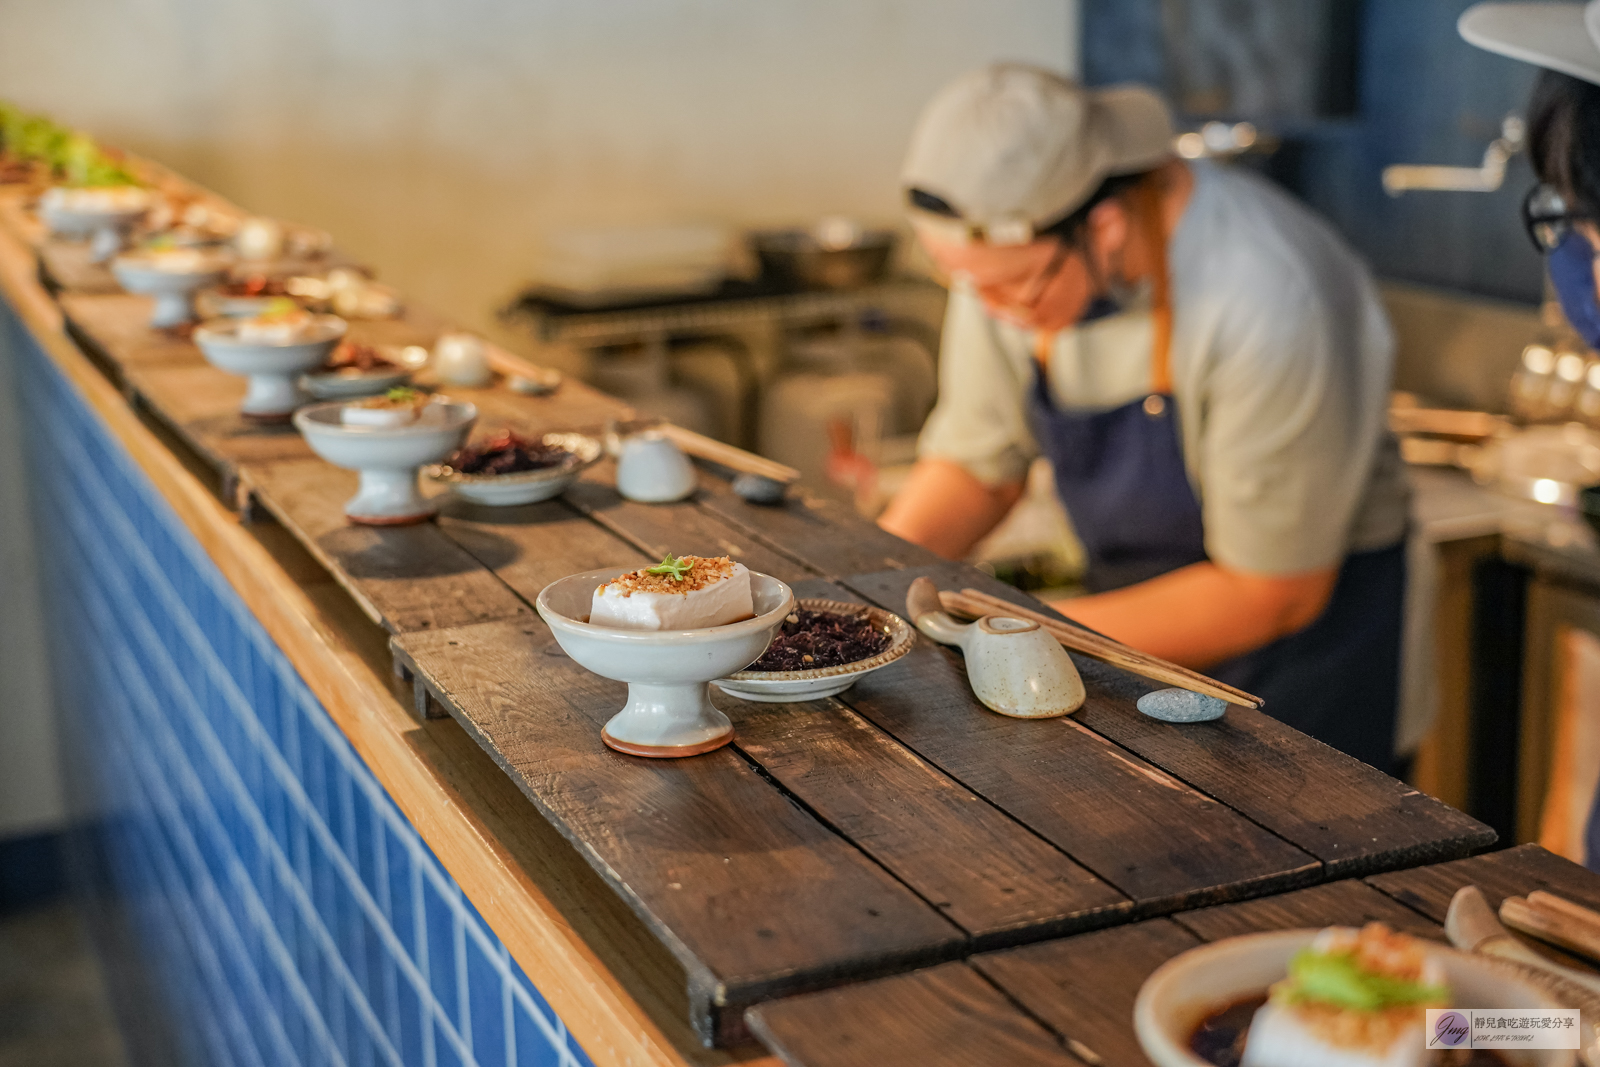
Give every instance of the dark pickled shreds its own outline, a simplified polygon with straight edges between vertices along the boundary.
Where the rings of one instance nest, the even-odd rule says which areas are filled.
[[[773,672],[808,670],[838,666],[869,658],[883,652],[890,643],[890,635],[879,630],[865,616],[799,608],[786,619],[766,653],[746,670]]]
[[[480,443],[458,451],[447,460],[448,466],[464,474],[507,474],[555,467],[563,463],[572,453],[559,447],[547,446],[540,439],[528,438],[506,431]]]

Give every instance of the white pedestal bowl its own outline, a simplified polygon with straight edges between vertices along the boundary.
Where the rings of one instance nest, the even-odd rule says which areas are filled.
[[[149,211],[149,194],[138,189],[140,195],[126,194],[120,197],[121,202],[95,206],[87,195],[98,191],[59,188],[48,191],[40,201],[39,216],[52,234],[68,238],[89,239],[91,260],[96,263],[106,263],[122,249],[127,232]]]
[[[209,362],[220,369],[249,379],[247,394],[241,406],[241,414],[250,419],[271,422],[284,422],[305,399],[297,385],[297,379],[302,373],[322,365],[345,334],[347,327],[343,320],[332,316],[319,316],[314,331],[307,339],[287,344],[248,342],[239,339],[237,320],[213,320],[196,328],[193,339]]]
[[[112,262],[112,271],[119,284],[130,293],[154,297],[155,304],[150,325],[159,330],[195,321],[194,293],[217,283],[227,276],[228,261],[220,255],[200,253],[194,264],[194,269],[175,270],[161,266],[158,258],[141,253],[133,253],[116,257]]]
[[[544,587],[535,606],[568,656],[587,669],[603,677],[629,683],[627,703],[604,727],[601,740],[613,749],[635,756],[670,758],[691,756],[721,748],[734,738],[732,722],[711,701],[709,682],[744,668],[763,654],[796,601],[788,585],[765,574],[750,573],[756,618],[705,629],[666,631],[625,630],[588,624],[594,589],[623,572],[622,568],[575,574]]]
[[[463,445],[477,415],[475,405],[438,398],[427,404],[414,422],[398,426],[346,426],[340,421],[344,402],[334,401],[311,405],[294,413],[293,421],[315,453],[334,465],[360,472],[360,489],[345,505],[344,512],[351,521],[365,525],[407,525],[427,520],[436,513],[436,505],[421,495],[418,488],[418,468],[442,460]]]

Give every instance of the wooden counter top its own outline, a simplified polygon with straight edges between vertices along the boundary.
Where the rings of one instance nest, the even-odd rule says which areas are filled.
[[[1380,921],[1414,935],[1445,941],[1443,922],[1451,896],[1464,885],[1477,884],[1495,909],[1504,897],[1543,889],[1591,907],[1600,906],[1600,876],[1532,844],[1497,853],[1355,880],[1334,882],[1257,900],[1208,908],[1029,946],[974,956],[970,960],[837,990],[774,1001],[751,1009],[753,1028],[791,1067],[879,1067],[886,1063],[913,1063],[926,1067],[964,1067],[979,1062],[1051,1065],[1149,1065],[1132,1030],[1133,1004],[1145,979],[1167,960],[1203,943],[1255,932]],[[1532,940],[1529,945],[1569,965],[1587,965]]]
[[[61,293],[66,318],[35,281],[26,219],[0,206],[15,233],[0,241],[4,293],[190,526],[485,918],[598,1064],[705,1060],[688,1035],[719,1045],[746,1041],[745,1009],[767,1000],[1149,917],[1467,855],[1493,841],[1487,827],[1257,712],[1232,707],[1219,723],[1178,726],[1150,721],[1132,706],[1148,683],[1080,658],[1089,700],[1074,717],[1040,722],[997,717],[972,698],[958,654],[928,643],[834,699],[782,706],[723,701],[740,731],[733,747],[685,761],[644,761],[605,749],[598,728],[622,702],[623,686],[587,674],[562,654],[529,606],[545,583],[576,570],[647,563],[666,551],[732,556],[809,594],[868,601],[899,612],[913,576],[1029,599],[988,577],[893,538],[834,503],[797,497],[780,507],[749,506],[709,474],[693,500],[656,507],[622,501],[603,463],[557,502],[494,510],[447,502],[437,523],[399,530],[349,527],[340,512],[355,478],[312,457],[296,435],[245,425],[234,412],[243,385],[212,370],[191,345],[141,329],[144,306],[121,294]],[[451,391],[480,405],[482,428],[593,429],[627,408],[571,381],[551,398],[521,398],[503,389]],[[398,695],[445,719],[409,721]],[[388,679],[391,666],[414,686],[409,694]]]

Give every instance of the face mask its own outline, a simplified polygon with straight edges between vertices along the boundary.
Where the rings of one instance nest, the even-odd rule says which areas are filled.
[[[1597,299],[1594,267],[1595,251],[1585,236],[1573,229],[1547,257],[1547,269],[1563,310],[1569,322],[1587,345],[1593,349],[1600,349],[1600,303]]]

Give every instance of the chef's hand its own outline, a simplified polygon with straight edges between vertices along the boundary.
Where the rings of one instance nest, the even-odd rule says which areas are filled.
[[[1119,590],[1055,602],[1051,606],[1071,618],[1135,648],[1200,671],[1226,659],[1248,652],[1308,626],[1320,616],[1333,592],[1339,568],[1332,567],[1291,575],[1263,575],[1232,569],[1207,560]]]
[[[947,460],[926,458],[917,460],[905,484],[879,519],[880,528],[949,559],[961,559],[1004,518],[1023,493],[1022,482],[986,486],[960,465]]]

